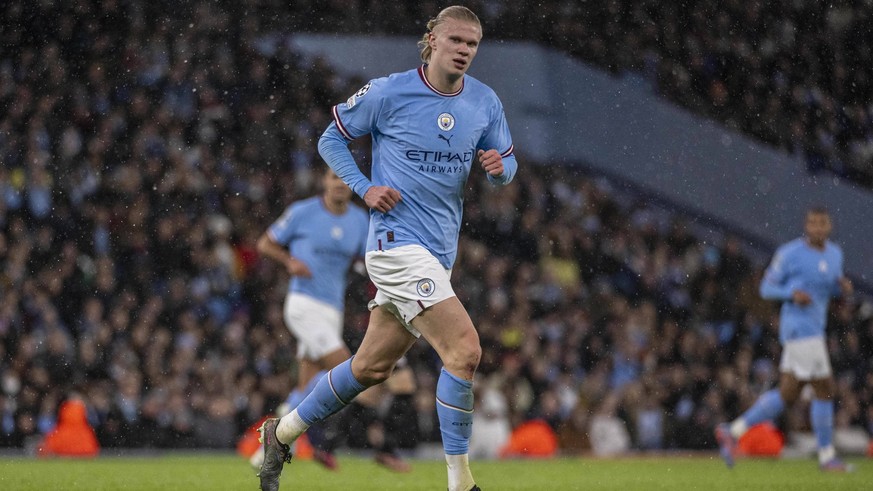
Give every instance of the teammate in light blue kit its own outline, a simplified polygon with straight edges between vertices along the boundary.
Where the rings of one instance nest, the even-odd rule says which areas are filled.
[[[325,166],[321,194],[291,204],[258,240],[258,251],[285,266],[291,276],[284,307],[285,324],[297,340],[298,376],[297,384],[278,414],[283,415],[295,408],[311,392],[322,375],[350,357],[350,352],[342,339],[345,296],[348,272],[354,261],[365,256],[368,233],[368,213],[351,203],[352,191],[329,167]],[[406,472],[409,466],[396,455],[394,445],[395,435],[386,435],[376,449],[375,462],[395,471]],[[316,441],[311,431],[316,461],[334,471],[338,465],[331,449],[326,447],[326,441]],[[258,469],[263,463],[264,452],[262,448],[250,458],[250,463]],[[379,394],[368,394],[356,400],[366,407],[376,405],[379,401],[362,401],[361,398],[374,399]],[[402,377],[407,386],[414,385],[410,368],[404,367]]]
[[[291,204],[260,238],[257,245],[259,252],[283,265],[291,276],[284,306],[284,317],[286,325],[298,342],[298,381],[287,401],[288,410],[295,408],[311,390],[323,373],[349,358],[350,352],[342,339],[344,303],[348,272],[354,259],[363,257],[368,233],[368,221],[366,212],[350,203],[352,193],[346,184],[330,169],[326,168],[322,180],[322,194]],[[335,460],[330,452],[316,445],[316,459],[329,468],[336,468]],[[264,452],[260,450],[249,459],[253,466],[261,467]],[[288,411],[278,410],[282,414]]]
[[[349,99],[333,108],[334,121],[320,138],[319,152],[332,168],[371,207],[366,262],[368,274],[378,290],[370,304],[371,314],[368,330],[356,355],[327,373],[298,408],[280,420],[268,419],[261,428],[266,454],[260,474],[262,490],[276,491],[283,463],[291,460],[289,445],[311,425],[338,411],[360,392],[387,379],[396,364],[421,334],[439,354],[444,366],[437,384],[437,407],[446,458],[449,491],[478,491],[469,467],[468,452],[473,406],[472,380],[481,355],[478,335],[470,318],[452,290],[450,274],[456,255],[462,215],[464,185],[477,162],[492,183],[503,186],[511,181],[517,169],[511,137],[499,99],[490,88],[466,74],[483,34],[477,16],[465,7],[454,6],[446,8],[428,22],[428,31],[420,41],[422,67],[371,81]],[[371,180],[362,174],[347,148],[348,142],[366,134],[373,135],[373,167]]]
[[[783,350],[780,365],[780,386],[761,395],[754,405],[732,423],[718,425],[716,435],[722,456],[728,466],[733,467],[736,442],[750,427],[762,422],[775,420],[787,404],[795,403],[804,384],[811,383],[815,396],[810,407],[812,426],[817,438],[820,469],[827,471],[846,472],[850,467],[837,458],[832,441],[834,412],[833,394],[834,384],[831,367],[827,351],[825,330],[828,306],[832,298],[841,295],[850,295],[853,291],[852,282],[843,275],[843,254],[839,246],[828,240],[832,227],[828,212],[822,208],[812,208],[806,214],[804,230],[806,236],[791,241],[779,247],[762,280],[759,291],[764,299],[782,301],[779,330]]]

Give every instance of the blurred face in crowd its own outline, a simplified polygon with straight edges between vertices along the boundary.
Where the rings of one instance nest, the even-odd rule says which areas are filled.
[[[429,44],[432,49],[428,66],[452,79],[459,79],[465,74],[477,52],[482,35],[481,28],[477,24],[463,20],[449,18],[437,25],[429,35]]]
[[[828,213],[822,211],[812,210],[806,214],[805,224],[804,228],[805,234],[810,244],[821,249],[831,233],[832,227],[831,221]]]

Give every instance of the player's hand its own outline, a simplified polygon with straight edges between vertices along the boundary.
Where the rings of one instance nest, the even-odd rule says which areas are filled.
[[[384,213],[390,211],[401,200],[401,196],[400,192],[392,188],[385,186],[373,186],[367,190],[363,197],[364,201],[368,207]]]
[[[292,257],[286,262],[286,267],[290,275],[302,277],[307,278],[311,278],[312,274],[307,265],[303,262],[298,259]]]
[[[843,296],[849,296],[853,294],[854,290],[853,284],[849,278],[845,277],[840,277],[838,281],[839,281],[839,285]]]
[[[809,294],[804,291],[800,290],[794,290],[792,293],[792,302],[799,305],[804,306],[809,305],[812,300]]]
[[[501,155],[497,151],[493,149],[486,151],[479,149],[477,156],[483,169],[490,175],[493,177],[498,177],[502,176],[504,172],[504,168]]]

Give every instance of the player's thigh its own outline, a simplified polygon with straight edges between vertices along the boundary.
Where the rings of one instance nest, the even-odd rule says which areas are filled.
[[[422,312],[412,320],[412,324],[432,346],[436,350],[447,369],[458,376],[471,379],[478,363],[481,352],[478,334],[466,310],[457,297],[453,296],[430,307]]]
[[[785,380],[785,375],[791,375],[793,382],[781,381],[780,383],[783,400],[788,403],[793,402],[799,396],[800,390],[805,383],[811,382],[818,395],[828,393],[827,380],[832,379],[832,370],[824,338],[817,336],[788,341],[784,344],[780,366],[780,370]]]
[[[339,350],[348,350],[342,338],[343,320],[343,315],[341,311],[330,305],[312,298],[305,295],[291,294],[286,299],[284,307],[284,318],[288,328],[297,341],[298,349],[297,354],[298,358],[317,362],[324,357]]]
[[[365,371],[372,372],[380,376],[387,371],[386,378],[396,363],[410,348],[417,338],[408,331],[399,320],[384,307],[378,306],[371,311],[368,327],[360,346],[356,352],[352,367],[356,375]]]
[[[783,372],[780,375],[780,383],[779,388],[781,397],[786,404],[790,404],[796,401],[805,382],[800,381],[793,373]]]
[[[810,383],[813,389],[816,399],[830,399],[834,397],[835,387],[834,379],[831,376],[826,378],[822,378],[811,380]]]
[[[412,326],[412,320],[424,311],[448,298],[455,296],[450,279],[450,272],[426,248],[416,245],[408,245],[388,250],[368,252],[366,257],[367,271],[378,292],[368,305],[372,309],[380,305],[398,318],[404,327],[417,337],[421,334]]]

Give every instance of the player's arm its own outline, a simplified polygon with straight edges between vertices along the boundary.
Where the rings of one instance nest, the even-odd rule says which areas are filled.
[[[332,122],[319,138],[318,147],[319,154],[333,170],[354,192],[363,198],[366,193],[374,184],[361,172],[348,147],[349,141],[342,133],[335,122]]]
[[[793,299],[794,290],[787,284],[787,276],[784,251],[777,251],[771,263],[766,270],[759,288],[759,292],[762,298],[769,300],[787,301],[798,300],[802,303],[803,298]]]
[[[502,105],[499,100],[495,100],[492,109],[492,124],[485,133],[477,146],[478,150],[477,155],[480,164],[485,171],[488,179],[492,184],[501,185],[509,184],[516,174],[518,165],[514,155],[514,148],[508,124],[506,120]]]
[[[517,162],[513,154],[510,154],[505,157],[495,149],[484,150],[480,149],[477,156],[482,167],[485,171],[490,182],[500,185],[505,185],[511,182],[517,170]]]
[[[842,296],[846,297],[851,296],[854,292],[854,287],[852,282],[849,278],[845,276],[841,276],[838,280],[839,289]]]
[[[384,213],[393,208],[402,198],[397,190],[384,186],[376,186],[362,173],[348,148],[348,143],[356,138],[373,131],[376,127],[383,107],[386,79],[377,79],[371,81],[359,90],[344,103],[337,104],[332,109],[333,121],[319,139],[318,146],[319,153],[325,161],[344,182],[359,196],[364,200],[368,207]]]
[[[286,269],[292,276],[311,277],[311,272],[305,263],[291,256],[287,249],[280,244],[271,236],[269,230],[259,237],[257,244],[257,249],[259,253],[276,261],[284,265]]]
[[[850,297],[854,292],[854,287],[852,282],[849,278],[845,276],[843,268],[843,257],[842,250],[836,246],[837,254],[838,274],[836,283],[833,294],[836,297],[842,296],[845,298]]]
[[[348,141],[338,128],[336,123],[332,122],[319,139],[318,148],[320,155],[341,179],[357,194],[363,199],[367,206],[384,213],[392,209],[402,199],[398,190],[385,186],[376,186],[362,173],[348,148]]]

